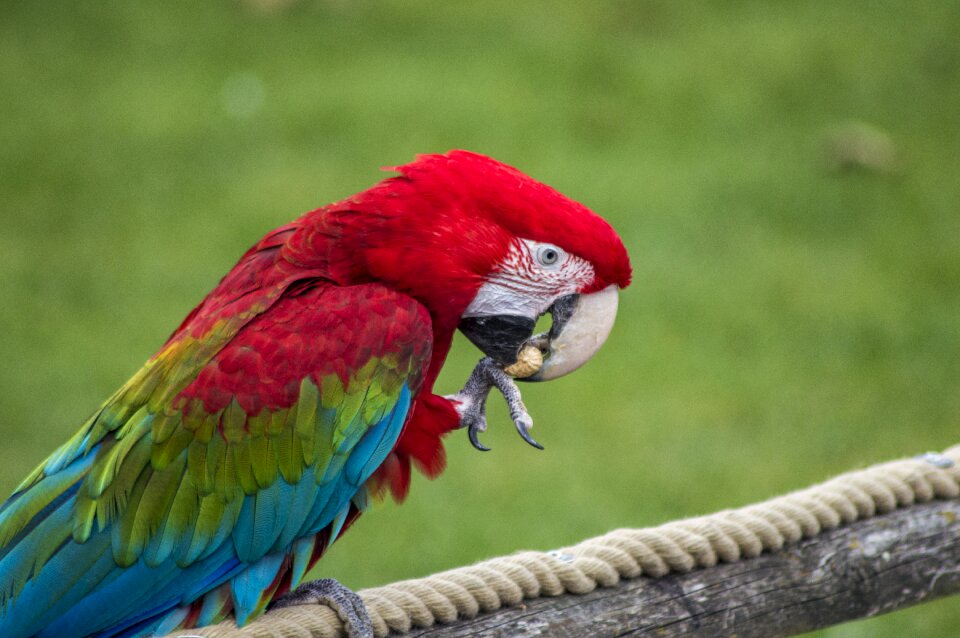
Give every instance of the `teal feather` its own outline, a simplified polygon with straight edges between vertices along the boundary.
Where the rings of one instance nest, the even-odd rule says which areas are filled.
[[[235,607],[234,612],[236,616],[238,625],[243,626],[254,613],[262,609],[266,603],[263,599],[263,593],[273,585],[279,571],[287,557],[284,553],[278,552],[264,557],[231,580],[230,585]]]
[[[268,552],[276,539],[277,529],[280,520],[279,511],[282,506],[279,496],[279,485],[274,485],[266,490],[262,490],[254,496],[248,498],[253,504],[252,534],[249,549],[246,555],[240,555],[241,559],[247,562],[256,562]]]
[[[349,459],[344,469],[348,481],[354,485],[359,486],[365,482],[387,457],[399,435],[410,405],[410,394],[407,387],[403,386],[399,397],[392,411],[365,432],[362,438],[351,451]]]
[[[92,455],[57,474],[45,476],[30,490],[11,497],[0,511],[0,557],[4,556],[15,547],[17,537],[21,535],[28,526],[38,524],[45,516],[44,511],[52,506],[72,489],[78,487],[78,484],[95,459]]]
[[[294,541],[291,551],[292,558],[291,577],[291,588],[297,587],[302,581],[310,567],[310,562],[317,542],[320,542],[316,534],[309,536],[303,536]]]
[[[0,634],[7,638],[14,638],[18,635],[31,636],[49,623],[49,619],[55,619],[65,614],[82,600],[92,586],[108,584],[123,572],[117,569],[112,554],[109,534],[101,534],[82,545],[74,544],[67,545],[43,567],[42,578],[34,579],[25,585],[16,597],[17,626],[15,630],[7,626],[7,614],[0,615]]]
[[[275,484],[253,496],[246,497],[240,510],[238,521],[232,533],[233,544],[240,559],[245,562],[252,563],[257,561],[269,552],[274,551],[277,540],[287,524],[295,494],[295,489],[284,481],[278,480]]]
[[[88,447],[91,441],[90,434],[82,429],[80,433],[83,436],[77,436],[59,449],[51,456],[43,467],[43,474],[49,477],[59,472],[81,456]],[[17,488],[17,492],[21,491],[25,486],[22,485]]]
[[[292,491],[290,496],[288,512],[284,518],[284,522],[279,534],[270,551],[280,551],[291,546],[298,536],[301,529],[309,514],[317,494],[317,487],[311,471],[309,474],[305,474],[299,483],[292,485]]]
[[[191,605],[183,605],[169,612],[153,630],[155,635],[164,636],[176,632],[187,617],[191,610]]]
[[[221,586],[211,591],[204,596],[201,608],[196,623],[199,626],[206,626],[218,622],[221,618],[225,611],[231,609],[233,604],[230,588]]]
[[[331,529],[328,543],[333,544],[339,536],[350,510],[350,506],[348,505],[342,509],[338,515],[336,515],[331,524],[330,529]]]
[[[70,502],[65,502],[50,513],[0,559],[0,574],[4,575],[3,588],[0,592],[0,603],[4,604],[17,594],[35,574],[37,567],[45,564],[72,535],[72,526]]]
[[[324,485],[318,485],[313,502],[313,504],[298,532],[298,537],[306,536],[310,536],[318,532],[330,523],[330,518],[324,519],[323,514],[329,508],[331,500],[335,500],[338,497],[335,495],[340,487],[339,483],[330,482]]]

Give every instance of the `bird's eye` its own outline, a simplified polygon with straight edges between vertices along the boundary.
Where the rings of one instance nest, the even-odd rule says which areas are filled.
[[[558,247],[546,245],[548,246],[541,246],[537,252],[537,259],[540,264],[544,266],[553,266],[560,262],[564,252]]]

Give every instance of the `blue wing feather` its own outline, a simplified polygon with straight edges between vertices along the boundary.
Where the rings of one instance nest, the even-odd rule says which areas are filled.
[[[297,557],[293,549],[294,539],[308,537],[331,525],[330,540],[336,539],[355,494],[389,453],[401,430],[410,402],[410,392],[404,385],[395,407],[356,442],[341,474],[326,485],[319,486],[311,469],[294,486],[280,478],[271,486],[245,498],[230,538],[220,529],[211,553],[186,568],[178,567],[173,555],[155,567],[148,566],[143,558],[125,570],[115,569],[110,540],[110,528],[94,534],[85,544],[67,542],[72,529],[70,496],[76,489],[76,482],[48,507],[43,518],[0,560],[0,575],[32,558],[37,544],[59,531],[65,542],[40,573],[29,581],[0,619],[0,636],[16,638],[37,634],[39,638],[76,635],[74,627],[94,628],[105,636],[120,635],[133,627],[154,627],[187,602],[229,579],[237,617],[241,623],[263,606],[263,592],[273,584],[290,553],[300,573],[290,575],[299,582],[310,556]],[[80,477],[93,455],[78,460],[63,471]],[[83,564],[82,579],[76,582],[69,580]],[[307,541],[298,545],[302,553],[313,548]]]

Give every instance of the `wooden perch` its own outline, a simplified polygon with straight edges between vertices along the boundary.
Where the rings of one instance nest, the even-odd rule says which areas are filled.
[[[758,638],[789,636],[861,618],[866,618],[959,592],[960,584],[960,500],[947,500],[918,504],[848,525],[755,558],[655,579],[644,577],[623,581],[615,587],[598,589],[588,594],[541,598],[458,622],[413,631],[409,636],[437,638],[475,636],[520,638],[538,636],[573,638],[605,636],[646,636],[665,638],[676,636]]]

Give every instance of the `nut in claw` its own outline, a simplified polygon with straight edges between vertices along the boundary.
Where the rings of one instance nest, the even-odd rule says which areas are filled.
[[[541,350],[533,345],[528,344],[521,349],[516,362],[503,368],[504,372],[512,377],[521,379],[529,377],[535,374],[541,369],[544,360]]]

